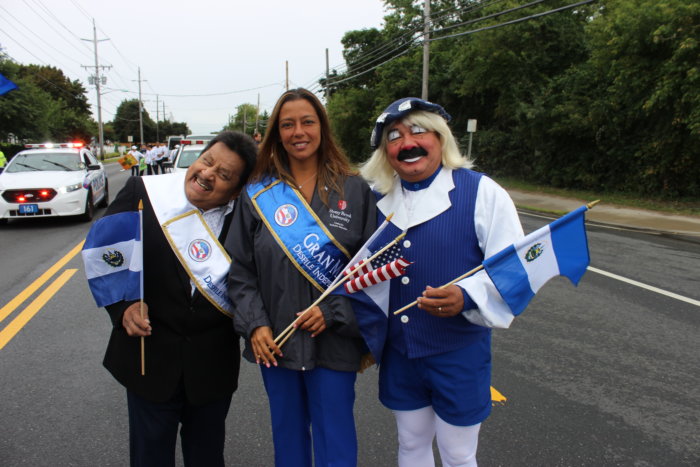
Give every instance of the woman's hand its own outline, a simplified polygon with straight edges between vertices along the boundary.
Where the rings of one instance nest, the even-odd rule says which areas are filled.
[[[418,307],[437,317],[449,317],[454,316],[463,311],[464,299],[461,288],[453,284],[442,289],[428,286],[419,299],[418,297]]]
[[[271,364],[277,367],[277,362],[275,355],[282,357],[283,355],[280,349],[274,341],[272,330],[269,326],[260,326],[253,331],[250,340],[252,348],[257,364],[264,364],[269,368]]]
[[[311,332],[311,337],[315,337],[326,329],[326,323],[322,313],[318,306],[314,306],[314,307],[305,312],[301,312],[297,313],[298,318],[295,327]]]

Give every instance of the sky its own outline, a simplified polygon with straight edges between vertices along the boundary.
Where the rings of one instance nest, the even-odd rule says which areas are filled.
[[[93,43],[93,19],[96,27],[99,66],[110,66],[100,72],[108,81],[102,88],[102,122],[113,121],[117,107],[124,100],[138,98],[140,68],[142,100],[151,118],[163,120],[163,107],[168,120],[187,123],[193,133],[211,133],[222,129],[242,103],[260,104],[260,110],[270,112],[277,99],[286,89],[287,68],[289,87],[305,87],[312,90],[318,90],[318,81],[326,72],[326,48],[328,50],[330,70],[344,71],[341,39],[347,31],[381,27],[386,13],[382,0],[199,0],[193,1],[161,0],[0,0],[0,46],[5,54],[21,64],[49,65],[59,68],[72,80],[78,80],[84,84],[97,121],[97,102],[95,86],[88,84],[88,77],[95,74],[95,59]]]

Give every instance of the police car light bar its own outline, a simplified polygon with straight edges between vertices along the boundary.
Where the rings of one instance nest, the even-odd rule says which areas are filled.
[[[28,149],[48,149],[56,147],[65,148],[79,148],[83,147],[83,143],[79,142],[69,142],[67,143],[62,143],[58,144],[52,143],[30,144],[25,144],[24,147]]]
[[[180,141],[180,144],[184,145],[199,144],[206,144],[210,141],[206,140],[186,140],[184,139]]]

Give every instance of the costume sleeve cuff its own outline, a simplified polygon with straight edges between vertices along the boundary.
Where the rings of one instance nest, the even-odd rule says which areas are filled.
[[[502,298],[486,272],[482,270],[456,284],[462,288],[463,294],[467,294],[477,305],[478,309],[465,310],[462,314],[466,319],[475,324],[491,328],[508,328],[513,320],[514,317],[509,307]]]

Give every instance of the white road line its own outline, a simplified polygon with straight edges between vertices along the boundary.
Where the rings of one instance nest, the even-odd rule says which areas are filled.
[[[682,301],[683,301],[696,306],[700,306],[700,301],[679,295],[675,293],[667,291],[621,276],[605,271],[589,266],[587,269],[593,272],[639,287]]]

